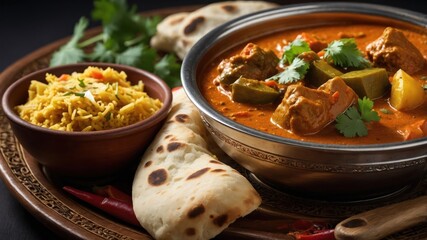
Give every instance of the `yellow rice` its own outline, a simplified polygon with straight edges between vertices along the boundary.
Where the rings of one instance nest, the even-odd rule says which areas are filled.
[[[161,100],[150,98],[144,90],[144,85],[141,80],[135,86],[125,79],[128,77],[124,71],[119,72],[111,68],[102,69],[95,67],[89,67],[82,73],[73,73],[70,75],[62,75],[58,77],[48,73],[46,77],[47,84],[33,79],[29,88],[29,100],[24,104],[16,107],[19,114],[22,119],[36,125],[52,129],[68,131],[93,131],[117,128],[135,123],[149,117],[161,108],[162,104]]]

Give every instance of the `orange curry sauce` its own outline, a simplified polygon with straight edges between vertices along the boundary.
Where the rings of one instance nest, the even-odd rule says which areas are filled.
[[[400,132],[404,126],[420,120],[427,119],[427,101],[422,105],[412,111],[402,112],[394,110],[389,104],[389,95],[383,97],[374,101],[374,110],[377,111],[380,117],[380,121],[368,124],[368,136],[362,137],[347,138],[342,135],[336,130],[334,121],[318,133],[311,135],[297,135],[273,124],[270,119],[277,106],[272,104],[260,105],[252,105],[233,102],[230,97],[220,92],[220,91],[213,81],[218,75],[217,67],[221,60],[228,58],[239,53],[245,44],[213,61],[211,65],[206,69],[206,73],[200,83],[202,93],[211,105],[219,112],[233,120],[244,125],[282,137],[305,141],[334,144],[375,144],[401,141],[405,140]],[[339,38],[339,33],[353,34],[360,50],[364,53],[366,45],[378,38],[386,27],[381,25],[361,25],[341,26],[329,26],[312,28],[306,29],[292,30],[268,36],[252,41],[263,49],[271,49],[275,51],[277,56],[281,57],[283,47],[294,40],[298,34],[305,32],[310,34],[314,34],[324,41],[328,43]],[[425,56],[427,56],[427,36],[412,32],[404,31],[406,36],[420,51]],[[425,76],[427,76],[427,65],[423,70],[411,75],[413,77],[423,83],[421,84],[426,84]],[[387,109],[389,113],[384,113],[379,109]]]

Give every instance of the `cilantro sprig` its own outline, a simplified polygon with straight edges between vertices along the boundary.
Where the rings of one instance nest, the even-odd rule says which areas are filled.
[[[296,82],[304,78],[310,66],[310,64],[303,59],[298,57],[299,54],[306,52],[311,50],[308,43],[299,37],[298,36],[295,40],[283,48],[284,51],[281,59],[280,60],[279,65],[285,70],[267,79],[267,81],[270,80],[276,81],[281,84],[285,84],[292,83]]]
[[[126,0],[95,0],[92,15],[92,20],[101,22],[102,26],[102,31],[99,35],[83,40],[85,30],[86,30],[90,22],[83,16],[75,26],[72,38],[66,44],[53,54],[49,65],[54,66],[87,61],[108,62],[122,64],[137,67],[154,73],[158,75],[162,78],[172,87],[181,85],[179,74],[180,64],[175,56],[171,54],[160,56],[155,49],[151,48],[149,44],[151,38],[156,32],[156,26],[161,20],[159,16],[151,17],[144,17],[138,14],[135,6],[128,7]],[[86,48],[94,44],[88,53]]]
[[[368,130],[365,124],[374,121],[379,121],[380,118],[377,112],[373,110],[373,101],[366,97],[362,99],[358,99],[358,108],[352,106],[343,113],[336,118],[336,124],[335,126],[338,131],[346,137],[352,138],[358,136],[360,137],[368,135]]]
[[[310,66],[310,64],[302,59],[298,57],[296,57],[289,66],[285,68],[285,70],[269,78],[268,80],[272,80],[276,81],[281,84],[284,84],[296,82],[304,78],[304,77],[308,70]]]
[[[324,58],[327,62],[332,63],[337,66],[345,68],[350,67],[361,68],[370,67],[370,62],[364,58],[362,52],[358,49],[354,38],[342,38],[344,39],[335,40],[330,43],[325,50]]]
[[[85,29],[86,29],[89,23],[87,19],[83,17],[79,21],[75,26],[72,38],[56,52],[52,56],[50,63],[51,66],[55,66],[65,64],[69,64],[73,63],[80,62],[85,58],[85,54],[82,48],[77,43],[83,38]]]
[[[287,64],[291,64],[296,57],[300,54],[306,52],[311,51],[311,50],[308,43],[299,37],[298,37],[292,42],[283,48],[284,52],[280,62],[280,64],[284,65]]]

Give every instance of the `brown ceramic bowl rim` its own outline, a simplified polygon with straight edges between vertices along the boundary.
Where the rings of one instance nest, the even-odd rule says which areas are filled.
[[[23,76],[7,87],[2,97],[2,108],[5,114],[10,120],[19,125],[33,130],[35,131],[48,133],[54,135],[67,135],[71,137],[81,138],[82,141],[85,141],[85,136],[98,137],[103,138],[107,136],[115,137],[129,134],[135,131],[139,131],[151,127],[160,121],[165,119],[171,107],[172,101],[172,92],[168,85],[159,77],[147,71],[138,68],[125,65],[109,63],[89,62],[82,63],[70,64],[44,68]],[[90,66],[105,68],[110,67],[116,70],[127,72],[135,72],[145,77],[156,84],[160,86],[160,90],[164,92],[165,98],[163,101],[163,106],[155,113],[151,116],[141,121],[125,126],[106,130],[90,131],[85,132],[79,131],[69,132],[71,131],[56,130],[43,127],[32,124],[20,118],[9,102],[11,94],[13,94],[14,90],[23,82],[31,80],[33,77],[42,73],[48,73],[59,69],[70,70],[70,73],[76,71],[72,69],[80,68],[84,69]],[[42,81],[45,79],[37,79]]]
[[[293,4],[246,15],[226,23],[216,28],[207,34],[195,44],[187,55],[183,62],[181,70],[181,76],[183,83],[183,87],[191,101],[195,104],[202,114],[227,127],[244,134],[281,144],[291,145],[306,148],[340,152],[363,152],[392,151],[402,149],[409,149],[421,146],[427,146],[427,137],[417,139],[403,142],[399,142],[378,144],[352,145],[326,144],[301,141],[282,137],[270,134],[239,124],[224,116],[212,108],[208,102],[204,99],[198,86],[196,74],[202,58],[216,42],[229,35],[235,30],[238,30],[256,22],[278,18],[308,14],[319,13],[342,13],[371,15],[383,17],[397,20],[421,27],[427,28],[427,15],[399,8],[375,4],[365,3],[333,2],[323,2],[319,3],[313,3]]]

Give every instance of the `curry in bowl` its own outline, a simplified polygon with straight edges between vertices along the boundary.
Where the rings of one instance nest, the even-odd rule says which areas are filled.
[[[427,51],[427,35],[419,32],[382,25],[357,23],[349,25],[328,25],[295,29],[290,29],[254,39],[220,55],[205,69],[205,73],[199,83],[202,94],[212,107],[225,116],[241,124],[261,131],[291,139],[320,143],[353,145],[362,144],[378,144],[404,141],[427,136],[427,103],[426,99],[427,73],[426,61]]]

